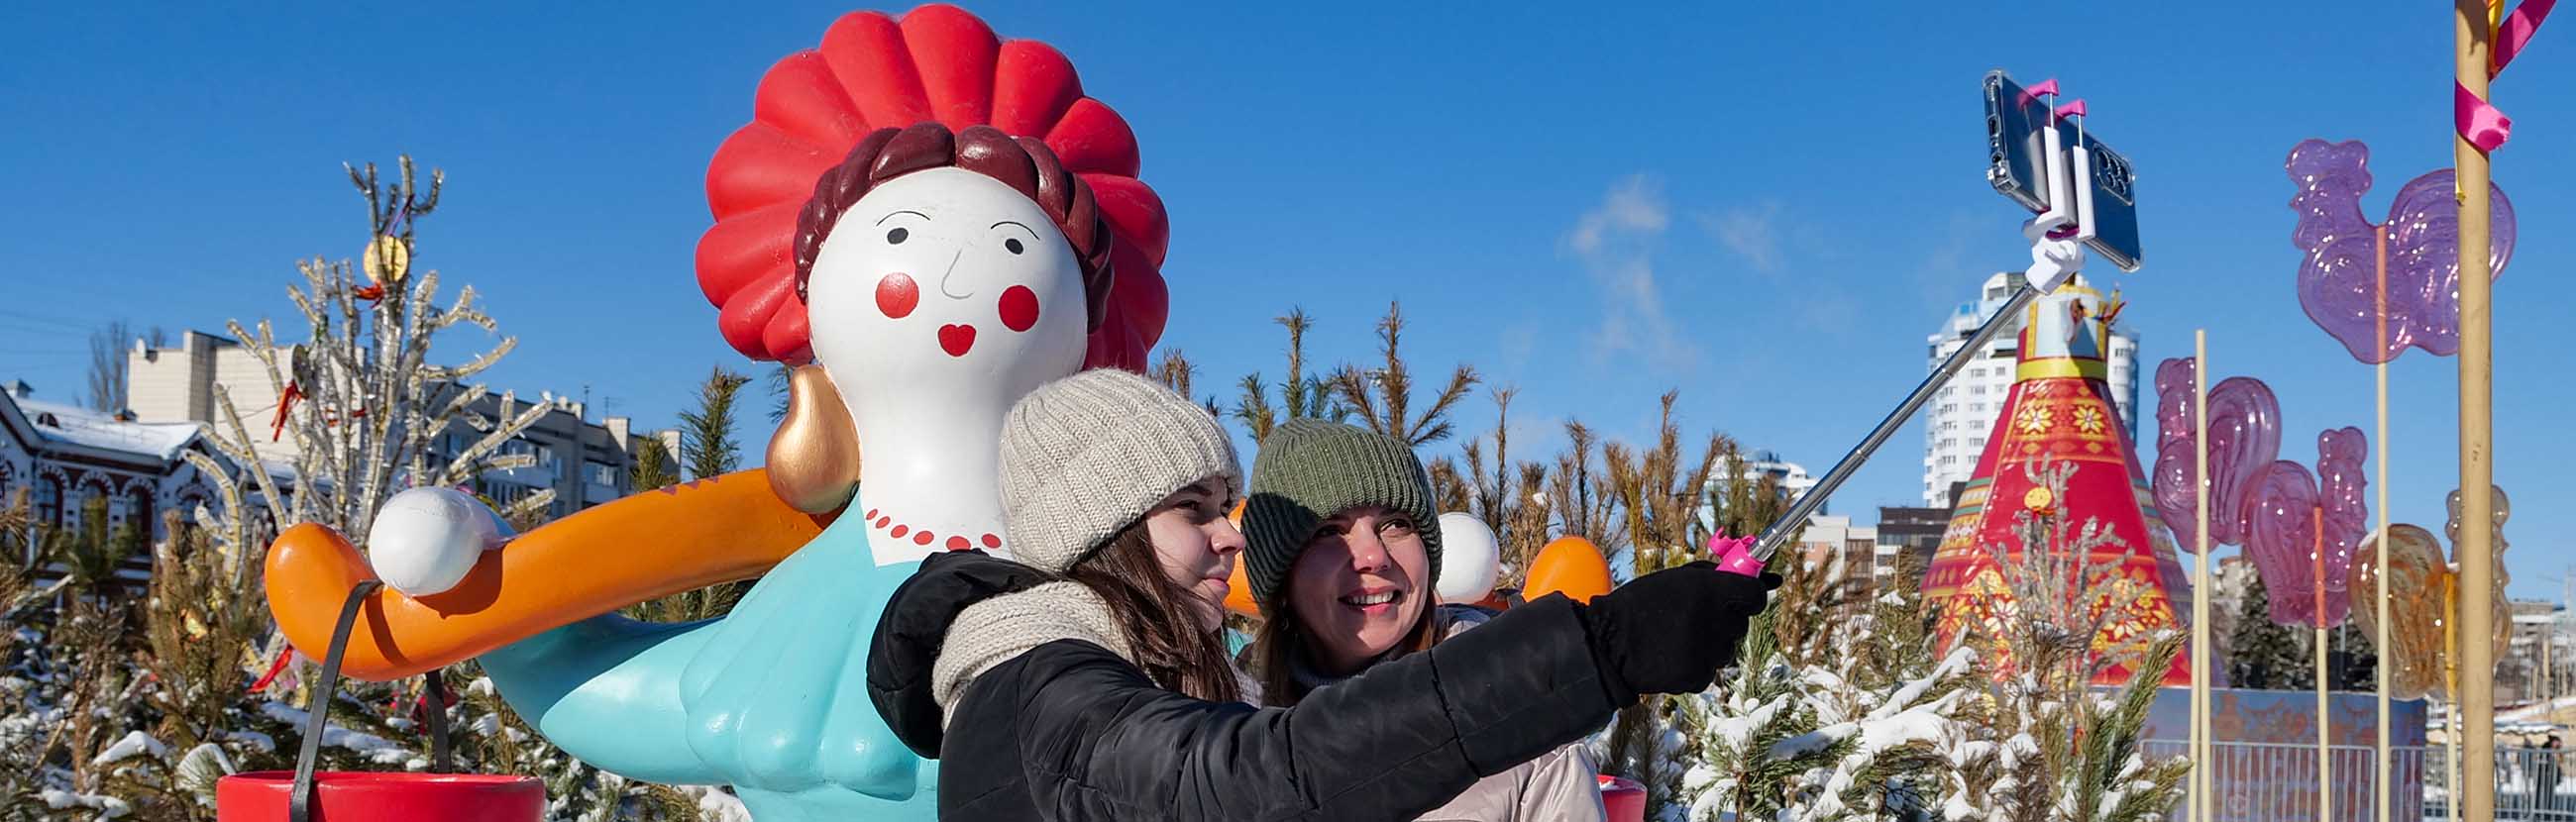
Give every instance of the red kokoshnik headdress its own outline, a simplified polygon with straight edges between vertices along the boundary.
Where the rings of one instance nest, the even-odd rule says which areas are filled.
[[[756,95],[754,120],[730,135],[717,151],[707,174],[708,200],[716,222],[702,237],[695,253],[699,284],[708,299],[720,308],[719,327],[728,344],[754,359],[800,364],[811,360],[808,311],[797,295],[794,255],[799,213],[820,179],[872,130],[936,121],[954,131],[985,124],[1012,135],[1039,139],[1090,189],[1114,236],[1111,257],[1114,278],[1105,315],[1089,337],[1085,366],[1141,370],[1167,319],[1168,295],[1159,269],[1168,246],[1169,222],[1160,198],[1138,178],[1140,159],[1133,131],[1112,108],[1084,94],[1073,67],[1059,51],[1036,40],[1000,40],[981,19],[952,5],[924,5],[898,18],[875,11],[844,15],[827,30],[818,48],[786,56],[763,77]]]

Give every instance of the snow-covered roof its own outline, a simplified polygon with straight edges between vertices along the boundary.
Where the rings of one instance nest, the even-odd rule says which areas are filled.
[[[175,459],[200,433],[200,426],[195,422],[153,423],[121,421],[105,413],[90,409],[16,396],[9,396],[38,438],[51,442],[116,452],[163,462]]]

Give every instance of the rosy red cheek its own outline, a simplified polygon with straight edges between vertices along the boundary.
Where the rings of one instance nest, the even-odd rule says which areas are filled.
[[[907,316],[918,306],[919,296],[917,286],[911,278],[901,273],[891,273],[882,278],[875,287],[875,300],[881,312],[890,319],[899,319]]]
[[[1001,321],[1014,332],[1025,332],[1035,325],[1040,313],[1039,302],[1033,291],[1027,287],[1015,285],[1005,290],[999,298],[999,313]]]

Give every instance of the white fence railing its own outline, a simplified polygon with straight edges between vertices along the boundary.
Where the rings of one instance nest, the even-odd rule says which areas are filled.
[[[2323,818],[2339,822],[2375,822],[2375,749],[2367,746],[2334,746],[2327,749],[2332,788],[2322,798],[2318,789],[2318,750],[2315,746],[2219,742],[2209,763],[2216,799],[2216,822],[2306,822]],[[2499,748],[2497,752],[2495,807],[2497,819],[2536,822],[2576,822],[2576,774],[2563,750],[2536,748]],[[2437,822],[2449,819],[2445,748],[2399,747],[2392,750],[2392,819]],[[2153,741],[2145,745],[2149,757],[2179,757],[2188,753],[2183,742]],[[2330,814],[2319,815],[2320,799],[2332,803]],[[2171,819],[2187,819],[2184,809],[2177,809]]]

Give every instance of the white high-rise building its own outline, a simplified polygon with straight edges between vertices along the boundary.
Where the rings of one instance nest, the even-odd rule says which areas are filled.
[[[1988,436],[2015,377],[2021,317],[2014,317],[1989,343],[1985,352],[1955,375],[1926,406],[1923,500],[1928,507],[1948,508],[1951,487],[1970,478],[1984,452]],[[1959,305],[1928,340],[1927,372],[1936,369],[2026,282],[2022,272],[2003,272],[1987,278],[1976,300]],[[2108,381],[2114,402],[2133,444],[2137,437],[2138,337],[2128,329],[2115,326],[2107,345]],[[2079,291],[2079,301],[2098,314],[2102,298],[2088,289]],[[2081,277],[2067,287],[2084,288]]]

